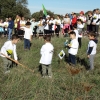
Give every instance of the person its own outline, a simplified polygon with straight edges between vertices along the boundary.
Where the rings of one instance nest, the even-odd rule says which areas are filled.
[[[43,27],[44,21],[42,17],[41,16],[37,25],[38,26],[38,30],[37,31],[39,35],[39,40],[42,36],[43,38],[44,29],[44,25]]]
[[[93,13],[94,12],[90,11],[88,12],[87,21],[87,32],[91,32],[92,30],[92,24],[91,24]]]
[[[4,23],[2,19],[0,19],[0,37],[4,37]]]
[[[66,14],[64,20],[63,19],[64,23],[64,28],[63,26],[64,31],[64,35],[66,35],[70,29],[70,28],[71,21],[68,14]]]
[[[82,33],[84,26],[83,22],[80,20],[82,19],[78,19],[77,22],[77,27],[79,35],[78,36],[79,48],[81,48],[82,44]]]
[[[73,16],[71,24],[71,28],[73,29],[73,27],[76,23],[77,25],[77,17],[76,13],[73,13],[72,16]]]
[[[36,18],[32,18],[31,23],[31,27],[33,34],[34,37],[36,37],[37,33],[37,23],[35,19]]]
[[[7,57],[11,57],[12,55],[14,55],[14,59],[15,59],[16,63],[18,62],[17,60],[18,60],[17,53],[16,53],[16,45],[18,42],[19,41],[19,38],[18,35],[14,34],[12,35],[12,39],[11,40],[4,43],[4,45],[1,47],[0,55],[2,59],[4,64],[4,73],[6,74],[6,73],[9,73],[10,72],[10,68],[12,64],[12,61],[9,59]],[[3,56],[2,54],[4,54]],[[7,56],[6,58],[5,56]],[[4,56],[4,55],[6,55]],[[2,54],[1,53],[2,53]]]
[[[50,16],[48,14],[46,17],[44,28],[44,34],[46,35],[50,35],[49,26]]]
[[[9,17],[9,21],[8,30],[8,40],[12,39],[11,38],[12,33],[14,25],[14,23],[11,17]]]
[[[57,19],[55,19],[55,25],[56,25],[55,29],[55,33],[58,38],[59,36],[61,27],[59,26],[61,26],[61,22],[60,17],[61,16],[57,15]]]
[[[55,22],[54,17],[51,17],[49,23],[49,31],[52,37],[53,35],[54,37],[55,26]]]
[[[73,26],[73,30],[76,34],[76,38],[78,41],[79,33],[77,28],[77,24],[74,24]]]
[[[14,21],[14,33],[17,34],[18,34],[18,24],[20,21],[20,16],[18,15],[16,15],[16,17]]]
[[[99,9],[96,9],[92,12],[94,12],[93,15],[92,21],[92,25],[93,33],[94,31],[97,36],[98,36],[99,29],[100,19]]]
[[[7,17],[4,23],[4,36],[7,37],[8,35],[8,26],[9,24],[8,19]]]
[[[25,31],[24,36],[24,49],[26,50],[30,50],[31,43],[33,32],[32,34],[32,29],[30,28],[31,24],[32,23],[28,22],[26,23],[26,27],[21,27],[21,29],[23,29]]]
[[[45,43],[42,47],[40,51],[41,56],[40,61],[41,66],[42,64],[42,73],[43,77],[46,77],[46,73],[48,70],[48,75],[51,79],[52,77],[52,67],[51,66],[52,60],[54,49],[54,48],[50,41],[51,41],[51,37],[49,36],[45,36],[44,39]]]
[[[69,57],[68,56],[69,59],[69,63],[73,68],[76,64],[76,57],[78,50],[78,45],[79,47],[78,40],[76,38],[76,33],[73,31],[71,32],[70,32],[69,36],[70,34],[70,38],[71,40],[69,44],[68,43],[69,51],[68,49]]]
[[[96,34],[94,33],[89,33],[89,38],[90,40],[88,44],[87,55],[87,56],[89,60],[89,63],[90,67],[89,65],[91,71],[92,70],[94,69],[94,58],[96,54],[97,45],[98,41],[96,38]]]
[[[24,33],[24,31],[20,29],[22,28],[20,27],[25,27],[26,22],[24,16],[23,17],[22,16],[19,24],[21,24],[17,26],[19,26],[19,29],[16,30],[18,30],[18,34],[20,37],[20,39],[23,39]]]

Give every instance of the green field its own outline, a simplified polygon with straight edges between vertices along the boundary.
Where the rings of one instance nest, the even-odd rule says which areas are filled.
[[[100,54],[100,43],[98,43],[97,54],[95,58],[95,67],[94,71],[87,72],[87,70],[85,69],[87,61],[88,61],[86,53],[88,41],[88,37],[84,37],[82,41],[83,43],[83,45],[81,49],[79,49],[78,54],[77,56],[79,61],[78,62],[76,68],[80,69],[81,67],[81,71],[77,74],[72,76],[69,69],[70,66],[65,62],[65,59],[59,61],[58,54],[62,49],[66,52],[66,59],[68,54],[67,52],[68,50],[64,48],[64,43],[66,39],[66,38],[61,37],[59,38],[54,37],[53,39],[52,37],[52,45],[53,43],[55,49],[53,58],[52,67],[53,77],[52,79],[46,78],[42,78],[42,77],[39,71],[40,49],[43,44],[44,44],[44,40],[41,40],[33,38],[32,43],[31,50],[29,51],[24,51],[23,47],[23,43],[22,39],[18,44],[17,47],[17,51],[19,58],[20,56],[20,61],[18,61],[34,71],[34,73],[33,73],[26,69],[19,66],[11,68],[11,73],[8,75],[3,74],[3,65],[1,57],[0,60],[0,100],[100,100]],[[0,39],[0,48],[6,40],[7,39]],[[92,89],[88,90],[86,90],[90,88]]]

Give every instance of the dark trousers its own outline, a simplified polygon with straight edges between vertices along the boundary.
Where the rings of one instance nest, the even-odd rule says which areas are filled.
[[[80,49],[82,44],[81,39],[83,38],[78,38],[79,47]]]
[[[55,33],[57,37],[59,37],[60,27],[60,25],[55,25],[58,27],[55,29]]]
[[[69,63],[74,64],[75,66],[76,62],[76,58],[75,55],[69,54]]]
[[[30,51],[30,47],[31,45],[30,40],[26,39],[24,39],[24,49],[29,49]]]
[[[92,31],[92,25],[87,25],[87,31],[90,32]]]

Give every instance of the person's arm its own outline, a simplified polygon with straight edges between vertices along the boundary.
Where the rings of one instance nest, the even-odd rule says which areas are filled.
[[[40,51],[41,57],[43,55],[45,51],[44,50],[44,45],[43,45]]]
[[[3,47],[1,49],[1,53],[6,54],[4,55],[8,56],[7,49],[8,46],[9,48],[9,43],[7,42],[5,43],[4,43]]]
[[[16,45],[14,45],[13,53],[14,57],[14,59],[16,62],[17,64],[18,60],[17,62],[18,59],[16,51]]]
[[[89,47],[87,53],[89,59],[90,54],[92,53],[93,47],[93,41],[90,41],[89,43]]]

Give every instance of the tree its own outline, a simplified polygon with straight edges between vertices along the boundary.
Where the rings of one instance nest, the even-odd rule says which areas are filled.
[[[43,13],[43,11],[41,10],[38,12],[33,13],[31,17],[35,18],[38,22],[39,18],[44,16]],[[54,12],[52,12],[49,10],[47,10],[47,15],[49,15],[55,17],[55,16]]]
[[[29,16],[30,17],[31,16],[30,11],[27,7],[28,2],[26,1],[28,0],[3,0],[3,3],[2,0],[0,0],[0,18],[5,18],[11,16],[12,18],[16,18],[14,17],[18,14],[26,17]]]

